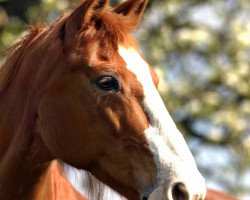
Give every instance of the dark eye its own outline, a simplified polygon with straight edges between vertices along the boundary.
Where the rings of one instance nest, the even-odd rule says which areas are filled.
[[[117,79],[118,78],[116,78],[112,76],[101,76],[103,77],[99,77],[96,81],[97,82],[95,82],[98,88],[104,91],[119,91],[120,89],[120,85]]]

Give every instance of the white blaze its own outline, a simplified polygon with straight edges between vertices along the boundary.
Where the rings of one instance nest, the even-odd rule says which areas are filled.
[[[170,185],[172,180],[184,182],[190,193],[195,194],[205,192],[205,185],[204,180],[201,176],[196,166],[194,159],[182,135],[177,128],[169,114],[153,82],[148,65],[137,51],[132,48],[126,48],[122,46],[119,46],[119,55],[123,58],[127,65],[127,69],[136,75],[137,79],[141,84],[144,90],[145,98],[143,104],[145,112],[148,114],[150,122],[150,127],[145,132],[145,134],[149,143],[151,152],[154,156],[155,163],[158,169],[158,178],[160,182],[164,181],[165,185],[168,180]]]

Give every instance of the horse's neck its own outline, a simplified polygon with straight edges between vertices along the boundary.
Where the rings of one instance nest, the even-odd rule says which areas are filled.
[[[0,139],[1,137],[0,144],[0,162],[6,155],[10,148],[13,144],[15,138],[19,137],[19,144],[15,145],[18,147],[23,140],[27,141],[29,138],[29,133],[33,130],[30,130],[34,124],[34,120],[33,120],[28,106],[27,105],[27,90],[21,89],[17,87],[22,84],[14,80],[10,86],[3,92],[5,93],[0,93]],[[29,132],[25,135],[21,136],[21,132]]]
[[[27,112],[27,114],[18,110],[18,107],[23,105],[13,105],[12,101],[6,97],[5,101],[0,101],[0,199],[8,200],[17,199],[31,199],[32,191],[32,186],[34,186],[48,166],[48,164],[43,164],[49,161],[47,152],[44,149],[44,145],[35,132],[36,119],[32,114]],[[22,104],[22,101],[18,102]]]

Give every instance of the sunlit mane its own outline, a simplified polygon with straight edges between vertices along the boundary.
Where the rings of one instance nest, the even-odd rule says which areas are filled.
[[[22,61],[25,56],[25,52],[29,50],[29,46],[32,42],[39,34],[45,28],[41,27],[31,27],[28,34],[22,39],[14,45],[7,50],[5,54],[6,54],[6,60],[0,68],[0,98],[8,86],[10,81],[12,80],[19,68]]]

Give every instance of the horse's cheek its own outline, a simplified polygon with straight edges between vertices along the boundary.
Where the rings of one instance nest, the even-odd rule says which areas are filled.
[[[90,158],[94,158],[98,151],[96,142],[94,124],[96,119],[92,118],[89,120],[90,113],[85,108],[84,104],[76,99],[69,95],[63,96],[59,95],[57,96],[48,96],[42,99],[40,103],[38,115],[39,115],[39,121],[38,125],[39,131],[43,139],[45,144],[49,149],[55,158],[60,159],[70,164],[77,166],[81,165],[87,162],[90,162]],[[74,163],[74,160],[81,160],[83,163]],[[86,151],[90,146],[93,151]],[[77,155],[77,159],[75,158]]]

